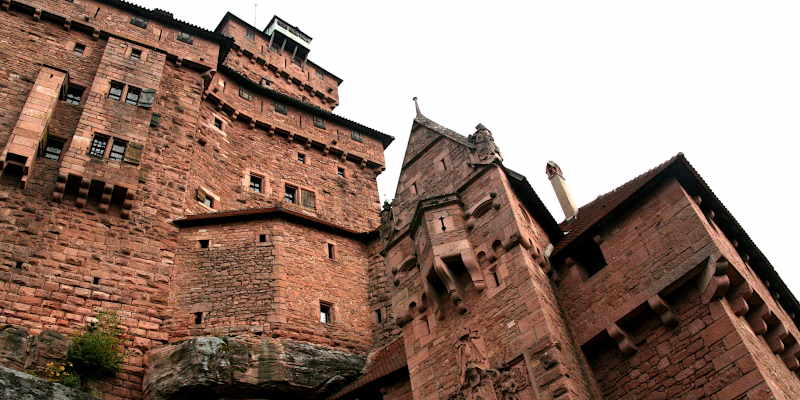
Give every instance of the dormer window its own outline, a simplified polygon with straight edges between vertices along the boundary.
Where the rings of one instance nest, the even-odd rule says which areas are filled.
[[[148,25],[148,21],[144,19],[137,16],[135,16],[131,18],[130,23],[131,24],[138,27],[143,29],[147,28]]]
[[[192,36],[184,32],[179,32],[176,37],[176,40],[180,41],[184,43],[192,45],[193,44],[193,40]]]
[[[239,96],[244,99],[248,101],[249,101],[252,99],[252,95],[246,90],[245,89],[240,87],[239,90]]]
[[[281,103],[277,103],[276,101],[275,106],[275,111],[280,114],[286,115],[288,114],[288,110],[286,105]]]
[[[249,40],[255,40],[255,31],[251,30],[253,29],[248,29],[246,32],[246,38]]]
[[[313,125],[318,128],[323,129],[325,129],[325,122],[322,118],[318,117],[314,116],[316,117],[313,117]]]

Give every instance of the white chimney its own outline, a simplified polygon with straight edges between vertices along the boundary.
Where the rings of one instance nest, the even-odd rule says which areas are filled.
[[[570,220],[576,217],[578,210],[572,197],[563,175],[561,168],[554,161],[548,161],[546,168],[546,172],[565,215],[565,220]]]

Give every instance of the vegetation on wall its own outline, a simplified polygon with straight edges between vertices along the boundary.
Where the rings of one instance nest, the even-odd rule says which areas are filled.
[[[124,356],[121,336],[122,331],[119,327],[119,316],[114,312],[102,311],[98,313],[96,323],[88,325],[82,334],[73,339],[67,353],[67,360],[84,385],[91,381],[106,379],[114,376],[120,371]]]

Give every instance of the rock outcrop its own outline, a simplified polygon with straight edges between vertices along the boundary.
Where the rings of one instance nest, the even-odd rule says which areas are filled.
[[[0,366],[0,399],[5,400],[45,400],[95,400],[97,399],[84,392],[38,378],[34,376],[18,371]]]
[[[365,357],[344,351],[297,341],[268,338],[256,340],[234,338],[200,337],[154,350],[146,355],[147,370],[144,381],[145,400],[163,400],[188,399],[201,394],[207,396],[210,392],[222,397],[283,398],[287,396],[310,399],[322,398],[349,382],[359,375],[365,363]]]

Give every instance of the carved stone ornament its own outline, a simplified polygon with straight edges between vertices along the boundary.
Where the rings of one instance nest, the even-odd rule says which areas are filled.
[[[379,230],[380,236],[383,241],[388,240],[392,236],[394,229],[394,217],[392,207],[392,203],[385,201],[382,209],[380,213],[381,220],[381,224]]]
[[[490,164],[496,162],[502,162],[502,157],[499,150],[494,141],[492,133],[487,128],[481,124],[476,125],[476,132],[468,137],[469,142],[475,146],[475,153],[476,159],[474,164]]]
[[[514,365],[501,369],[490,368],[488,359],[485,354],[485,347],[477,330],[465,329],[455,346],[457,351],[460,374],[460,387],[448,397],[448,400],[520,400],[519,393],[530,385],[524,363],[519,362]]]

